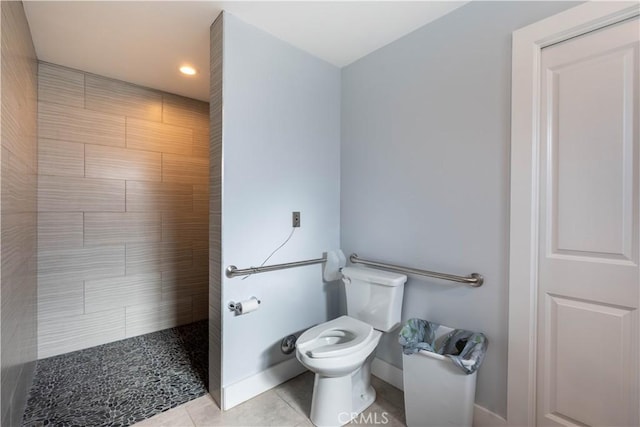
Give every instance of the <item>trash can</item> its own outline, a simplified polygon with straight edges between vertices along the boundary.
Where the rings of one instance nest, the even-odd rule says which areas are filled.
[[[475,395],[477,369],[482,362],[487,346],[487,339],[483,334],[446,327],[419,319],[411,319],[404,326],[398,339],[403,346],[403,379],[406,422],[408,427],[435,427],[454,426],[459,427],[472,426]]]

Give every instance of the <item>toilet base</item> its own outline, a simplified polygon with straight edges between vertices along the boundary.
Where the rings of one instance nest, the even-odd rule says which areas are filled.
[[[371,364],[374,355],[370,354],[363,366],[351,374],[341,377],[326,377],[316,373],[315,376],[310,419],[318,427],[339,427],[352,421],[375,401],[376,393],[370,382]]]

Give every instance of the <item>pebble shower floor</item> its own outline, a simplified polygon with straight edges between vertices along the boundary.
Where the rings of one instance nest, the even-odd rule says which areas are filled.
[[[33,427],[42,426],[127,426],[192,400],[205,394],[208,375],[207,361],[208,349],[208,325],[206,320],[187,325],[57,356],[38,361],[23,420],[23,426]]]

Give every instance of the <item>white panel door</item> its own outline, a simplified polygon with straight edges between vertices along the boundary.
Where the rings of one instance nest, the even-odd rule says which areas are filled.
[[[640,366],[639,348],[640,334],[638,310],[640,305],[639,229],[639,127],[640,21],[636,18],[542,49],[540,192],[537,388],[537,425],[596,426],[640,426]]]

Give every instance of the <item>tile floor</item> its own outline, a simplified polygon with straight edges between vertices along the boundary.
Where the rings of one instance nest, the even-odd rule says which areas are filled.
[[[133,427],[197,427],[220,426],[280,426],[284,427],[313,426],[309,419],[314,376],[311,372],[307,372],[279,386],[223,413],[208,395],[203,396],[170,410],[138,423]],[[397,427],[405,425],[403,392],[372,376],[373,385],[377,393],[376,401],[362,414],[352,421],[351,425],[369,426],[368,425]]]
[[[208,328],[207,320],[195,323],[44,359],[38,361],[34,380],[23,419],[23,427],[39,427],[48,426],[117,427],[128,426],[205,395],[208,373],[207,346]]]

